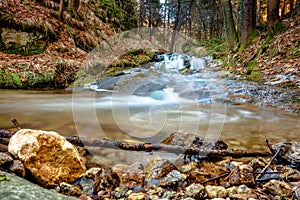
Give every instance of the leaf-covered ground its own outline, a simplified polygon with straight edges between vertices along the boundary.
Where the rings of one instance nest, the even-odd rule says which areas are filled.
[[[74,80],[75,73],[88,52],[98,45],[102,41],[115,33],[114,29],[108,24],[101,21],[96,15],[102,10],[96,7],[91,1],[87,2],[81,0],[78,12],[80,19],[73,18],[68,11],[64,10],[64,22],[58,20],[59,1],[54,1],[48,0],[44,1],[20,0],[8,0],[0,2],[0,18],[1,28],[12,28],[20,31],[31,32],[38,31],[47,36],[48,41],[48,45],[45,51],[41,54],[29,56],[5,53],[0,51],[0,74],[4,78],[0,79],[0,83],[2,87],[9,87],[14,88],[25,87],[43,87],[47,86],[46,80],[41,77],[40,79],[35,79],[30,82],[30,77],[46,76],[50,79],[49,87],[65,87]],[[6,78],[10,76],[11,81]],[[28,74],[30,71],[30,76]]]

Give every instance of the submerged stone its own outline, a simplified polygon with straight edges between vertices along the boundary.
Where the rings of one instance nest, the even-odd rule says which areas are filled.
[[[63,182],[72,182],[78,179],[86,171],[85,162],[76,149],[66,139],[55,132],[50,131],[46,131],[26,129],[21,129],[11,138],[8,147],[8,151],[20,160],[31,173],[36,180],[45,187],[53,187],[58,185]]]

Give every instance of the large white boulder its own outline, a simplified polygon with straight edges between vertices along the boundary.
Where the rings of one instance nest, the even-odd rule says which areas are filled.
[[[8,147],[8,151],[17,158],[22,161],[25,166],[39,183],[46,187],[53,187],[58,185],[62,182],[72,182],[78,179],[86,170],[85,160],[81,157],[76,149],[63,137],[57,133],[52,131],[48,131],[25,129],[21,129],[16,134],[11,137]]]

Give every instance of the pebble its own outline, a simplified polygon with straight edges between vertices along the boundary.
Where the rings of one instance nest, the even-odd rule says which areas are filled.
[[[207,197],[214,198],[225,198],[227,196],[228,192],[224,187],[220,186],[211,186],[209,185],[205,187],[207,195],[209,196]]]
[[[143,193],[132,193],[128,196],[128,200],[146,200],[146,195]]]
[[[235,185],[239,185],[244,184],[249,186],[253,186],[255,183],[253,169],[251,166],[243,164],[244,165],[238,165],[235,167],[233,169],[230,174],[228,178],[229,182],[229,183],[231,186]]]
[[[79,187],[72,185],[68,183],[62,182],[64,183],[62,183],[58,186],[56,187],[56,191],[65,195],[70,196],[76,196],[78,197],[82,195],[83,193],[83,192]]]
[[[138,169],[124,164],[118,164],[114,166],[113,166],[111,170],[112,171],[112,175],[118,177],[118,179],[120,182],[120,187],[127,187],[131,188],[138,187],[142,188],[144,184],[145,175],[143,170]]]
[[[271,193],[271,194],[280,196],[285,197],[291,197],[292,195],[292,189],[287,183],[276,180],[272,180],[267,183],[263,185],[263,189]]]
[[[151,180],[156,179],[160,179],[164,177],[166,175],[173,170],[177,170],[177,167],[172,163],[168,160],[163,158],[153,158],[148,164],[145,169],[146,171],[146,180],[151,183],[152,183]]]
[[[183,182],[186,178],[186,175],[182,174],[177,170],[174,170],[172,171],[163,178],[158,185],[161,186],[165,187],[168,186],[181,186]]]
[[[198,199],[201,198],[203,198],[205,194],[205,187],[203,185],[195,183],[192,184],[185,188],[185,192],[186,196]]]
[[[0,169],[6,170],[4,169],[6,169],[13,163],[13,159],[12,156],[7,153],[0,152]]]
[[[25,167],[22,162],[18,160],[14,160],[12,164],[9,168],[9,171],[21,177],[25,177],[26,173],[26,171]]]

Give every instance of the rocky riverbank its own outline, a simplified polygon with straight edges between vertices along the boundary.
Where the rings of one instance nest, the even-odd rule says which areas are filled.
[[[286,143],[279,143],[271,147],[273,153],[280,150],[276,158],[271,160],[272,155],[265,157],[258,157],[246,159],[234,159],[230,157],[212,157],[208,154],[204,155],[190,155],[184,160],[174,163],[165,158],[159,157],[154,158],[145,166],[138,162],[130,164],[117,164],[111,167],[91,162],[91,160],[83,157],[85,150],[72,145],[57,133],[24,129],[20,129],[10,140],[7,153],[0,153],[0,166],[1,170],[9,171],[47,188],[55,188],[57,192],[83,199],[184,199],[188,200],[199,199],[298,199],[300,195],[300,187],[299,183],[300,177],[299,157],[300,147],[298,142]],[[0,187],[4,188],[0,199],[9,199],[12,194],[33,199],[38,199],[42,196],[48,199],[68,199],[52,190],[46,190],[25,182],[27,181],[0,171]],[[210,150],[226,150],[227,146],[224,142],[219,141],[214,144],[206,143],[191,133],[176,132],[162,142],[166,145],[185,145],[186,147],[203,148]],[[34,186],[38,189],[32,190]]]

